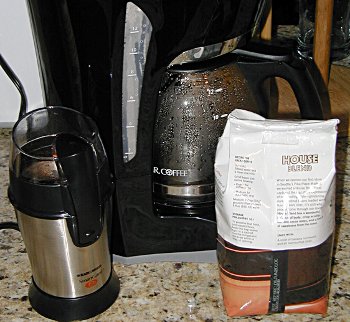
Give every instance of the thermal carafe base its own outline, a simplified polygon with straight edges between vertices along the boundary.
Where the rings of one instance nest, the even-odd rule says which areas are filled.
[[[118,278],[112,268],[112,271],[110,277],[106,284],[96,292],[83,297],[73,298],[62,298],[49,295],[42,291],[36,286],[34,280],[29,289],[29,301],[35,311],[44,316],[51,319],[61,321],[67,321],[87,319],[103,312],[113,304],[119,293],[120,287],[120,283]]]

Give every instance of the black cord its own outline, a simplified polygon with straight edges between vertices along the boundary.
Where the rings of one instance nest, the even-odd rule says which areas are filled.
[[[20,231],[19,228],[18,224],[15,222],[4,222],[0,223],[0,230],[5,229],[13,229],[19,231]]]
[[[19,118],[23,117],[26,114],[27,110],[27,97],[22,84],[11,68],[7,63],[1,54],[0,55],[0,65],[11,81],[17,89],[19,93],[21,98],[20,107]]]
[[[27,110],[27,98],[22,84],[11,68],[7,63],[1,54],[0,55],[0,65],[11,81],[17,89],[19,93],[21,98],[20,107],[19,118],[23,117],[26,114]],[[5,229],[13,229],[19,231],[19,227],[17,223],[15,222],[2,222],[4,223],[0,223],[0,230]]]

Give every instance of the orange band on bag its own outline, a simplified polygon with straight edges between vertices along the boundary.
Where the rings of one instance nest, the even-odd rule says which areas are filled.
[[[270,280],[260,281],[246,281],[236,280],[227,276],[220,271],[220,282],[224,300],[224,304],[228,315],[233,316],[251,315],[260,314],[267,314],[268,312],[270,295]]]
[[[297,304],[291,305],[286,305],[285,308],[285,313],[303,313],[320,314],[324,315],[327,313],[328,303],[328,296],[325,296],[321,298],[314,301]]]
[[[272,277],[271,276],[271,274],[254,275],[247,275],[237,274],[230,272],[226,270],[221,266],[219,264],[220,269],[226,273],[227,274],[233,277],[246,278],[253,278],[257,279],[264,278],[264,279]]]

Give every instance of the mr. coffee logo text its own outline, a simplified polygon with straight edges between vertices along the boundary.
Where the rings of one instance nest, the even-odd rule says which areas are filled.
[[[307,154],[303,155],[283,155],[282,158],[282,165],[287,165],[288,167],[288,172],[312,171],[312,164],[315,164],[319,162],[319,155],[317,154],[311,154],[305,155]]]
[[[157,167],[153,167],[153,173],[156,174],[167,176],[172,176],[183,177],[188,175],[188,170],[182,170],[170,169],[166,169],[162,168],[160,169]]]

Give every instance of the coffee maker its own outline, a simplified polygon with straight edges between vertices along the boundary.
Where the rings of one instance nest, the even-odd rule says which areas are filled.
[[[204,261],[216,261],[216,221],[205,207],[184,215],[163,212],[159,216],[154,196],[154,158],[153,153],[155,120],[158,112],[158,99],[162,81],[169,67],[180,66],[191,69],[192,63],[199,64],[229,54],[236,48],[240,48],[235,57],[240,57],[245,75],[256,93],[258,105],[263,113],[267,114],[266,96],[260,88],[261,84],[255,81],[255,75],[263,71],[259,64],[254,71],[254,65],[257,61],[269,66],[269,76],[280,76],[288,78],[285,73],[276,72],[278,65],[293,71],[297,67],[298,80],[296,88],[301,89],[304,81],[312,91],[312,99],[302,102],[301,115],[308,118],[323,118],[323,98],[328,96],[317,79],[317,72],[309,62],[268,47],[259,52],[250,49],[248,39],[264,11],[265,0],[216,0],[139,0],[131,1],[95,0],[68,0],[52,1],[28,0],[46,104],[72,106],[89,115],[97,122],[112,168],[116,185],[114,200],[112,239],[113,251],[117,260],[128,263],[153,260]],[[157,169],[167,174],[182,175],[181,169]],[[303,92],[296,95],[303,101]]]

